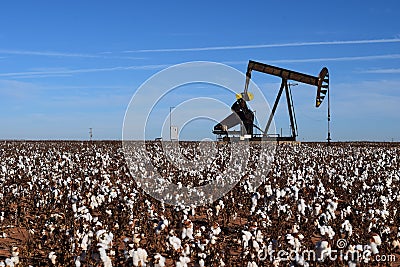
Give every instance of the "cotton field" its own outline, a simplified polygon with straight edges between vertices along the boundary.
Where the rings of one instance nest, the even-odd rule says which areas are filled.
[[[211,204],[203,205],[167,205],[155,199],[140,188],[131,174],[120,142],[37,141],[27,142],[3,141],[0,145],[0,266],[224,266],[399,266],[400,256],[400,143],[335,143],[330,146],[318,143],[278,144],[270,170],[259,187],[255,188],[249,180],[259,172],[254,164],[243,170],[242,179],[228,192]],[[224,171],[223,160],[217,161],[208,167],[213,171],[184,174],[176,170],[162,153],[160,142],[154,142],[148,147],[156,169],[172,182],[196,186],[207,183]],[[196,149],[184,142],[181,147],[182,154],[192,155]],[[249,149],[258,150],[254,144]]]

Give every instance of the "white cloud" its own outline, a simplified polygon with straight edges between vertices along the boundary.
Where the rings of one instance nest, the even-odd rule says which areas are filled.
[[[0,80],[0,96],[8,98],[10,97],[15,98],[26,98],[31,97],[37,93],[37,92],[40,88],[36,85],[32,83],[23,82],[12,80]]]
[[[400,72],[400,68],[392,68],[388,69],[377,69],[367,70],[361,71],[361,73],[365,73],[378,74],[399,74]]]
[[[86,58],[101,57],[98,55],[85,54],[75,53],[54,52],[52,51],[40,51],[20,50],[14,50],[0,49],[0,54],[5,54],[22,55],[41,56],[46,56],[65,57],[84,57]]]
[[[400,54],[387,54],[385,55],[380,55],[364,56],[342,57],[319,58],[314,58],[296,59],[292,59],[270,60],[257,60],[262,62],[277,63],[302,63],[317,62],[338,61],[354,61],[371,60],[398,59],[400,58]],[[247,61],[225,61],[221,63],[233,65],[242,64],[245,64],[249,62]]]
[[[99,72],[115,71],[128,70],[139,70],[156,69],[160,69],[168,67],[169,65],[162,64],[160,65],[152,65],[126,66],[122,66],[103,68],[98,68],[76,69],[55,70],[43,71],[34,71],[20,72],[0,73],[0,77],[27,77],[31,78],[37,76],[41,77],[44,76],[56,76],[72,74],[88,73]]]
[[[391,39],[372,39],[366,40],[334,41],[310,42],[300,42],[286,43],[270,44],[248,45],[226,46],[201,47],[189,48],[177,48],[155,49],[151,49],[133,50],[123,51],[126,53],[140,53],[163,52],[184,52],[203,51],[226,50],[251,49],[269,48],[284,47],[314,46],[329,45],[345,45],[364,44],[387,43],[393,43],[400,42],[400,38],[395,38]]]
[[[400,58],[400,54],[389,54],[385,55],[381,55],[365,56],[343,57],[321,58],[302,59],[298,59],[278,60],[274,60],[270,62],[281,63],[299,63],[316,62],[337,61],[351,61],[368,60],[372,60],[393,59],[398,59]]]
[[[155,64],[153,65],[123,66],[110,67],[104,68],[71,69],[54,69],[34,71],[0,73],[0,77],[34,78],[68,76],[75,74],[101,72],[118,71],[131,70],[143,70],[162,69],[174,65],[172,64]],[[400,58],[400,54],[388,54],[386,55],[358,56],[350,57],[315,58],[295,59],[269,60],[270,63],[296,63],[317,62],[340,61],[354,61],[371,60],[398,59]],[[380,69],[376,70],[370,70],[362,71],[359,73],[399,73],[400,69]],[[249,61],[224,61],[223,64],[234,65],[241,64],[245,64]],[[264,62],[267,60],[258,60]]]
[[[47,51],[42,51],[22,50],[21,50],[0,49],[0,54],[12,55],[29,56],[33,56],[56,57],[63,57],[86,58],[102,58],[107,59],[105,58],[120,59],[139,60],[146,59],[143,57],[133,57],[111,56],[112,52],[101,52],[96,54],[78,53],[69,52]],[[4,57],[0,57],[0,59],[6,58]]]

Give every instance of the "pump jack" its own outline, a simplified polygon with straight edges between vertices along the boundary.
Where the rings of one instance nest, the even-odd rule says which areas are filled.
[[[317,109],[322,103],[326,95],[328,96],[328,144],[330,141],[330,133],[329,124],[330,120],[329,85],[329,73],[326,67],[322,68],[322,69],[317,77],[302,73],[281,68],[250,60],[248,64],[246,75],[246,79],[244,91],[241,95],[243,97],[237,101],[249,101],[248,92],[248,88],[252,71],[256,71],[280,77],[282,79],[279,91],[270,114],[264,131],[263,131],[247,119],[245,122],[243,114],[239,113],[234,107],[236,103],[232,106],[233,113],[214,127],[213,133],[229,139],[229,135],[238,132],[233,131],[229,131],[229,129],[241,123],[245,125],[243,128],[247,129],[247,136],[249,136],[251,140],[271,140],[271,139],[279,141],[296,141],[297,131],[296,123],[294,117],[293,101],[292,100],[291,93],[288,81],[291,80],[311,85],[316,86],[317,90],[315,105]],[[268,133],[270,126],[280,99],[284,89],[285,89],[287,104],[291,127],[291,136],[285,137],[284,136],[272,137]],[[252,124],[251,126],[256,127],[263,132],[261,136],[254,135],[252,129],[250,132],[248,125]]]

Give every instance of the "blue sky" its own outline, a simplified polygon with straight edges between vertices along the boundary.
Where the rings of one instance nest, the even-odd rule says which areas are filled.
[[[8,1],[2,3],[0,22],[0,139],[88,139],[89,128],[93,127],[94,139],[120,139],[125,111],[135,90],[150,77],[168,66],[191,61],[210,61],[224,63],[245,73],[249,59],[317,76],[324,65],[330,70],[331,86],[332,139],[338,141],[357,140],[400,141],[400,34],[399,1],[337,1],[333,4],[319,1],[136,1]],[[314,108],[315,88],[300,84],[292,88],[300,140],[326,140],[326,102],[318,109]],[[263,91],[272,106],[279,87],[280,78],[254,73],[253,80]],[[289,121],[284,103],[280,103],[275,120],[277,131],[289,132]],[[205,138],[211,131],[198,122],[199,129],[184,128],[189,138]],[[166,117],[170,106],[177,106],[179,98],[169,97],[160,110],[161,116]],[[228,103],[235,100],[220,99]]]

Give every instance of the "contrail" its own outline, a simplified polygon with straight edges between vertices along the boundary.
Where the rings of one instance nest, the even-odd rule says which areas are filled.
[[[81,57],[92,58],[101,57],[98,55],[83,54],[75,53],[65,53],[61,52],[45,51],[39,51],[19,50],[12,50],[0,49],[0,54],[5,54],[24,55],[41,56],[45,56],[64,57]]]
[[[338,61],[353,61],[374,60],[395,59],[400,59],[400,54],[389,54],[385,55],[380,55],[364,56],[342,57],[317,58],[294,59],[287,59],[271,60],[259,59],[258,61],[264,62],[275,63],[300,63],[317,62]],[[222,63],[230,65],[233,65],[246,64],[249,62],[247,61],[223,61]]]
[[[304,42],[283,43],[271,44],[249,45],[227,46],[198,47],[192,48],[177,48],[155,49],[149,49],[133,50],[121,51],[124,53],[146,53],[169,52],[187,52],[204,51],[227,50],[254,49],[268,48],[287,47],[315,46],[330,45],[342,45],[365,44],[388,43],[396,43],[400,42],[400,38],[394,38],[392,39],[379,39],[361,40],[339,41]],[[103,52],[95,54],[67,53],[63,52],[49,51],[41,51],[19,50],[14,50],[0,49],[0,54],[28,55],[35,56],[64,57],[98,58],[113,58],[115,57],[106,55],[114,53],[116,52]],[[133,58],[136,59],[143,59],[141,58]]]
[[[317,62],[338,61],[354,61],[369,60],[390,59],[398,59],[400,58],[400,54],[390,54],[386,55],[381,55],[363,56],[343,57],[322,58],[299,59],[292,59],[284,60],[286,59],[280,60],[273,60],[270,62],[277,63],[298,63]]]
[[[96,54],[71,53],[66,52],[48,51],[42,51],[22,50],[18,50],[0,49],[0,54],[12,55],[27,56],[33,56],[54,57],[65,57],[86,58],[100,58],[105,59],[109,58],[116,59],[132,59],[136,60],[140,59],[144,59],[146,58],[140,57],[128,57],[114,56],[110,56],[111,52],[103,52]],[[4,57],[0,57],[0,59],[6,58]]]
[[[47,76],[80,74],[84,73],[105,72],[115,71],[134,70],[152,70],[161,69],[174,65],[172,64],[155,64],[153,65],[122,66],[120,66],[101,68],[73,69],[60,70],[46,71],[34,71],[20,72],[0,73],[0,77],[36,77]],[[316,62],[339,61],[354,61],[369,60],[398,59],[400,58],[400,54],[388,54],[386,55],[358,56],[350,57],[341,57],[323,58],[293,59],[271,60],[268,62],[273,63],[293,63]],[[370,73],[398,73],[399,69],[389,69],[385,70],[375,70],[363,71]],[[247,64],[248,61],[223,61],[224,64],[232,65]],[[262,61],[268,61],[266,60],[259,60]]]
[[[28,76],[51,75],[59,75],[78,74],[82,73],[105,72],[111,71],[132,70],[142,70],[161,69],[167,67],[171,65],[159,64],[161,65],[153,65],[131,66],[122,66],[103,68],[99,68],[77,69],[64,70],[50,71],[36,71],[20,72],[4,73],[0,73],[0,77],[13,77]]]
[[[363,73],[380,74],[396,74],[400,73],[400,69],[396,68],[398,69],[391,68],[393,69],[379,69],[367,70],[360,72]]]
[[[163,52],[184,52],[203,51],[226,50],[254,49],[267,48],[288,47],[311,46],[334,45],[342,45],[365,44],[388,43],[395,43],[400,42],[400,38],[395,38],[391,39],[379,39],[361,40],[339,41],[310,42],[300,42],[271,44],[249,45],[227,46],[200,47],[192,48],[178,48],[156,49],[128,50],[123,53],[140,53]]]

